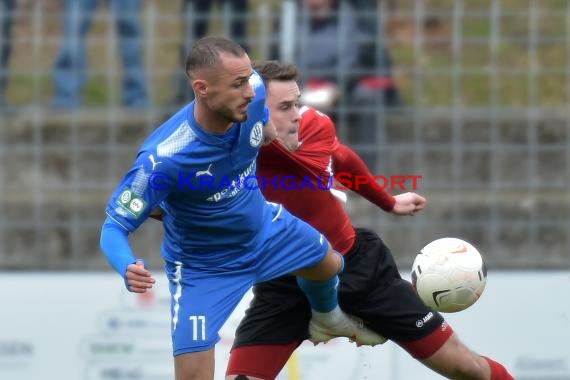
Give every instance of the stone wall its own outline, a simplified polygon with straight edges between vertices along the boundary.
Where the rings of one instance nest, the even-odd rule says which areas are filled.
[[[444,236],[463,237],[479,247],[491,268],[570,268],[570,196],[569,192],[570,152],[570,123],[561,115],[496,114],[481,111],[462,115],[461,119],[451,113],[433,112],[419,114],[415,112],[386,115],[377,132],[384,137],[372,145],[378,152],[375,170],[379,174],[422,175],[417,191],[428,197],[429,208],[415,217],[399,217],[388,215],[357,196],[351,196],[347,206],[355,225],[372,228],[380,233],[393,250],[399,264],[409,266],[419,248],[433,239]],[[3,117],[0,132],[0,205],[3,211],[0,220],[0,267],[10,269],[108,269],[98,245],[99,233],[107,200],[122,174],[131,164],[139,146],[147,134],[164,119],[164,115],[154,113],[99,112],[95,110],[64,114],[34,109]],[[161,267],[159,249],[161,230],[159,223],[150,220],[131,238],[136,252],[157,269]],[[338,134],[347,135],[346,126],[340,125]],[[363,152],[372,148],[364,144],[355,148]]]

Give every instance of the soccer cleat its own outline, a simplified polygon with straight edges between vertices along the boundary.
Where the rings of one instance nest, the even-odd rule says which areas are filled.
[[[387,339],[364,326],[363,321],[352,316],[346,314],[338,308],[329,313],[318,313],[313,311],[313,317],[310,322],[309,327],[310,336],[309,340],[315,344],[323,342],[325,343],[334,338],[341,337],[347,337],[351,342],[355,342],[359,346],[365,345],[372,346],[385,343]]]

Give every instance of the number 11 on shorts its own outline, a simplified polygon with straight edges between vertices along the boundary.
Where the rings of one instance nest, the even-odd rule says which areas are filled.
[[[206,330],[205,316],[201,315],[199,316],[193,315],[188,318],[192,321],[193,327],[193,340],[206,340],[206,334],[205,330]],[[201,332],[201,336],[199,339],[198,336],[199,325],[201,325],[200,332]]]

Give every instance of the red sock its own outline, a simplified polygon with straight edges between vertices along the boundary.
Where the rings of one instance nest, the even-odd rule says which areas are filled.
[[[513,376],[508,372],[504,366],[490,358],[483,356],[483,357],[488,363],[490,367],[491,371],[491,376],[490,380],[515,380]]]

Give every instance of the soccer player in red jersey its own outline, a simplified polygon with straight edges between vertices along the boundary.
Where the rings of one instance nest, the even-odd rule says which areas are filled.
[[[429,368],[451,379],[479,379],[504,380],[513,378],[503,366],[492,359],[476,354],[462,343],[441,315],[425,306],[409,282],[401,278],[391,252],[374,232],[366,229],[354,228],[340,201],[330,189],[329,179],[337,172],[347,172],[356,175],[373,177],[360,157],[337,139],[334,125],[330,118],[316,110],[298,105],[300,94],[295,66],[273,62],[262,62],[254,67],[266,83],[270,118],[277,131],[278,139],[262,149],[258,158],[257,174],[262,191],[268,200],[281,203],[293,214],[306,221],[326,236],[337,251],[344,255],[345,267],[340,276],[339,303],[344,310],[361,319],[368,328],[393,341]],[[308,328],[311,316],[309,303],[291,275],[254,286],[254,298],[238,328],[227,371],[227,379],[274,379],[303,340],[310,338]],[[383,210],[398,215],[413,215],[425,207],[426,201],[422,196],[410,192],[394,196],[369,184],[358,187],[358,193]]]

